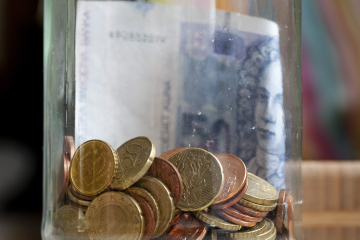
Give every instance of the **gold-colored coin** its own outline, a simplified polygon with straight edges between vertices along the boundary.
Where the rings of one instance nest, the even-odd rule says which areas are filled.
[[[251,173],[248,173],[248,188],[243,197],[245,199],[254,203],[260,204],[263,205],[271,205],[275,203],[277,203],[279,195],[276,189],[269,183],[263,179]]]
[[[90,205],[91,201],[82,200],[77,198],[72,194],[71,190],[71,186],[69,186],[67,190],[67,195],[70,201],[71,201],[81,206],[89,207],[88,206]]]
[[[160,215],[160,212],[158,204],[154,197],[146,190],[142,188],[133,186],[129,188],[124,191],[131,196],[133,195],[137,195],[141,197],[147,201],[150,205],[153,211],[154,211],[155,219],[156,224],[154,232],[156,232],[159,227],[160,223],[159,219]]]
[[[239,203],[244,206],[250,208],[254,210],[265,212],[267,212],[271,211],[275,209],[277,205],[277,203],[276,203],[272,205],[266,206],[268,205],[262,205],[251,202],[246,200],[242,198],[242,199],[239,200]]]
[[[86,223],[88,233],[91,240],[107,239],[128,240],[139,240],[142,238],[144,229],[144,221],[141,209],[138,203],[130,196],[122,192],[107,192],[94,199],[88,208],[86,215],[87,222]]]
[[[151,165],[155,156],[156,150],[155,146],[149,138],[145,137],[137,137],[130,140],[121,145],[116,151],[117,151],[119,158],[119,170],[120,172],[111,186],[112,189],[122,190],[128,188],[141,178],[147,172]]]
[[[237,232],[220,232],[221,235],[229,237],[235,239],[256,238],[255,237],[263,233],[267,228],[268,223],[266,222],[271,221],[268,219],[264,219],[264,220],[256,224],[254,227],[248,228],[246,230]]]
[[[79,146],[75,153],[70,166],[70,179],[73,186],[77,192],[83,195],[88,196],[96,195],[104,191],[112,182],[115,178],[118,172],[118,156],[114,149],[110,145],[103,141],[99,140],[90,140]]]
[[[266,240],[275,240],[276,238],[277,231],[275,227],[272,231],[271,235],[267,238],[264,239]]]
[[[266,221],[266,228],[261,234],[257,235],[257,237],[256,239],[262,240],[266,240],[275,239],[274,236],[276,237],[276,229],[274,224],[271,220],[267,219],[265,219]]]
[[[153,196],[156,201],[158,205],[160,214],[158,219],[159,225],[154,233],[153,238],[157,237],[164,233],[167,229],[174,216],[175,210],[175,206],[170,190],[166,186],[166,185],[159,180],[153,177],[148,176],[144,175],[139,181],[134,184],[134,186],[140,187],[146,190]]]
[[[211,228],[211,240],[217,240],[218,238],[217,237],[217,233],[215,229],[213,228]]]
[[[65,205],[55,212],[54,217],[54,227],[55,231],[54,234],[56,239],[77,239],[82,240],[89,239],[87,234],[86,227],[86,219],[84,214],[80,210],[76,209],[69,205]]]
[[[223,220],[211,214],[204,211],[198,211],[194,213],[197,218],[208,224],[222,229],[236,231],[241,229],[241,226],[239,225],[233,224]]]
[[[178,152],[169,158],[169,161],[175,165],[178,169],[182,178],[184,187],[182,196],[177,207],[184,211],[197,211],[202,210],[211,205],[221,192],[224,184],[224,176],[222,167],[218,159],[212,154],[202,149],[196,148],[188,148]]]

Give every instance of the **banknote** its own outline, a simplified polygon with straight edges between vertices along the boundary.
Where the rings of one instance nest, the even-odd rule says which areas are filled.
[[[109,1],[104,2],[92,1],[79,1],[77,6],[76,37],[76,93],[75,136],[76,146],[89,139],[102,139],[116,148],[128,139],[139,136],[147,136],[153,141],[159,154],[176,147],[199,147],[215,153],[230,153],[240,157],[248,165],[248,170],[268,180],[277,188],[283,187],[285,166],[284,154],[285,138],[284,114],[282,98],[283,88],[281,61],[279,52],[278,25],[268,20],[207,8],[133,2]]]

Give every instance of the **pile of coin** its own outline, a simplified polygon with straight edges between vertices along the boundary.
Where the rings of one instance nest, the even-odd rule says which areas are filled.
[[[202,239],[208,237],[212,239],[222,238],[233,239],[275,239],[277,229],[272,221],[266,218],[268,212],[276,208],[279,196],[274,187],[259,177],[247,172],[245,165],[241,159],[229,154],[213,154],[203,149],[195,148],[175,148],[155,158],[156,148],[148,137],[137,137],[126,142],[115,150],[106,142],[99,140],[90,140],[80,145],[75,153],[71,153],[71,147],[64,148],[64,179],[60,196],[57,207],[54,217],[54,233],[64,239],[147,239],[155,238],[162,239]],[[73,145],[72,137],[66,137],[64,146]],[[279,215],[279,219],[284,217],[283,210]],[[71,159],[69,168],[68,159]],[[67,192],[65,198],[63,192]]]

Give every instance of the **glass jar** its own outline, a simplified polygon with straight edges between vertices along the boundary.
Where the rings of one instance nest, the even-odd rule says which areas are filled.
[[[49,0],[45,2],[44,84],[44,194],[42,232],[42,239],[100,239],[116,235],[121,239],[141,239],[145,231],[149,231],[151,220],[164,228],[156,236],[173,234],[177,221],[191,228],[186,222],[191,220],[202,227],[198,237],[204,236],[221,238],[226,230],[194,214],[201,211],[211,215],[214,203],[225,186],[234,180],[225,177],[224,171],[242,168],[221,163],[219,154],[230,154],[246,165],[245,174],[248,190],[242,185],[243,194],[249,194],[250,189],[256,189],[249,179],[251,173],[264,179],[281,194],[286,188],[286,198],[276,200],[277,208],[266,216],[276,224],[279,239],[287,233],[289,239],[301,239],[301,127],[301,1],[246,0],[242,1],[220,0],[181,0],[125,1]],[[183,188],[198,187],[211,183],[212,199],[198,208],[178,207],[177,202],[186,201],[197,192],[184,196],[185,189],[177,200],[167,183],[171,204],[156,219],[156,211],[149,202],[139,204],[131,186],[145,186],[144,174],[153,175],[166,169],[155,164],[154,156],[160,156],[173,163],[180,173]],[[96,216],[99,202],[116,201],[126,203],[115,207],[104,216]],[[194,160],[176,162],[175,157],[184,152],[194,156]],[[133,177],[127,177],[138,162],[142,155],[145,162]],[[253,205],[267,206],[275,203],[251,199],[253,210],[262,212]],[[137,141],[150,143],[147,151],[141,152],[144,147]],[[122,184],[116,181],[122,176],[130,181]],[[100,188],[94,181],[100,178],[105,181]],[[130,209],[135,210],[134,214],[119,216]],[[271,191],[262,184],[259,191]],[[169,222],[163,218],[170,211]],[[158,199],[160,207],[167,204]],[[94,224],[93,218],[103,219]],[[130,218],[139,213],[138,220]],[[207,165],[206,169],[200,170],[200,166]],[[150,187],[159,184],[151,181]],[[216,173],[215,168],[219,165],[220,170]],[[151,210],[146,215],[146,206]]]

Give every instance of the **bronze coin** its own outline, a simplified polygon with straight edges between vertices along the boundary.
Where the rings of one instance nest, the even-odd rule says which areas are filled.
[[[142,211],[142,214],[144,218],[144,222],[145,226],[143,234],[142,240],[148,240],[152,237],[156,226],[155,217],[154,211],[152,209],[150,205],[146,200],[141,197],[137,195],[132,195],[132,196],[138,203],[139,204]]]
[[[169,158],[178,152],[180,152],[180,151],[185,149],[188,147],[178,147],[180,148],[176,148],[168,151],[160,155],[159,158],[166,159],[164,160],[169,160]]]
[[[239,203],[237,203],[231,206],[231,207],[239,211],[249,215],[252,216],[257,217],[261,217],[263,218],[267,216],[268,212],[263,212],[255,210],[252,209],[242,205]]]
[[[221,210],[230,215],[234,217],[245,221],[254,222],[259,222],[263,220],[263,218],[255,217],[247,215],[231,207],[227,208]]]
[[[283,231],[284,225],[285,209],[286,195],[286,191],[285,189],[281,189],[279,195],[278,203],[276,213],[276,228],[277,232],[281,234]]]
[[[286,195],[287,209],[288,220],[288,224],[289,240],[295,240],[295,235],[294,235],[295,230],[294,223],[294,213],[293,198],[291,194],[287,192],[284,194]]]
[[[183,212],[173,219],[168,230],[164,235],[159,238],[161,240],[171,240],[175,239],[186,240],[199,240],[203,239],[206,234],[207,230],[207,226],[201,221],[196,218],[192,213],[188,212]]]
[[[173,196],[175,206],[177,206],[177,204],[181,197],[183,192],[183,184],[181,176],[177,168],[171,163],[168,160],[156,157],[155,158],[148,171],[148,174],[159,179],[160,180],[168,187],[171,193],[172,198]]]
[[[256,225],[256,222],[252,222],[246,221],[239,219],[236,218],[226,213],[221,210],[218,210],[210,212],[213,213],[217,216],[229,222],[240,225],[241,226],[248,227],[252,227]]]
[[[219,196],[215,200],[213,204],[220,204],[225,202],[231,199],[239,194],[242,190],[245,185],[247,177],[247,172],[246,167],[242,160],[234,155],[228,154],[214,154],[220,162],[223,168],[224,178],[224,185],[222,190]]]
[[[231,206],[235,204],[240,200],[247,190],[248,186],[248,181],[246,177],[245,186],[243,188],[237,195],[223,203],[219,204],[211,205],[211,209],[223,209]]]

